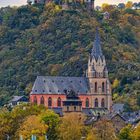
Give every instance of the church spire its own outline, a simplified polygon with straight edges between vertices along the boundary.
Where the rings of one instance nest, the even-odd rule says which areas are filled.
[[[92,51],[91,56],[95,56],[93,57],[98,58],[99,56],[103,56],[101,48],[101,44],[99,32],[97,27],[96,29],[96,32],[94,41]]]

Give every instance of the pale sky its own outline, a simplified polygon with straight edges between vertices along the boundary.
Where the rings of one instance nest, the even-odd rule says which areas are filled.
[[[12,6],[16,6],[25,5],[27,0],[0,0],[0,7],[4,7],[9,5]],[[140,0],[95,0],[95,5],[102,5],[102,3],[116,4],[121,3],[127,3],[129,1],[136,2],[140,2]]]

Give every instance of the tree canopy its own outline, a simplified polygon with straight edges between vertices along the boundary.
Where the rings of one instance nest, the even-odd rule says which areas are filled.
[[[13,95],[29,95],[36,76],[41,75],[49,75],[56,76],[54,75],[69,76],[85,76],[87,67],[88,57],[91,50],[95,34],[95,29],[98,25],[101,38],[103,52],[106,58],[109,72],[109,77],[111,80],[111,84],[116,78],[120,84],[113,89],[113,93],[118,94],[115,99],[116,101],[127,102],[126,94],[130,96],[128,98],[134,101],[138,90],[139,90],[139,85],[137,84],[140,79],[139,77],[140,73],[140,43],[139,39],[140,35],[140,10],[130,9],[130,4],[125,5],[129,8],[120,9],[109,5],[104,5],[105,10],[108,10],[110,15],[108,20],[103,18],[103,11],[89,11],[80,5],[75,7],[71,7],[66,11],[54,4],[50,3],[47,5],[33,5],[23,6],[16,8],[6,7],[0,9],[0,105],[3,105],[10,100]],[[136,104],[133,109],[139,108]],[[132,94],[134,98],[129,98]]]

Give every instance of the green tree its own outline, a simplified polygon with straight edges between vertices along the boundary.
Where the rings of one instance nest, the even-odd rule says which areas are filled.
[[[60,120],[59,116],[52,111],[51,110],[47,110],[44,114],[44,111],[40,116],[45,123],[46,124],[48,125],[48,129],[47,134],[49,140],[57,140],[58,138],[58,134],[57,130],[59,126]]]
[[[132,140],[131,137],[131,129],[132,129],[131,125],[127,125],[126,127],[122,128],[119,134],[119,139],[122,140]]]
[[[9,135],[11,139],[18,139],[19,135],[18,137],[16,134],[21,124],[24,122],[25,118],[26,118],[31,115],[37,115],[41,113],[41,112],[45,112],[46,111],[45,107],[32,105],[20,105],[16,107],[10,111],[4,109],[0,110],[1,114],[0,112],[0,139],[5,139],[5,136],[8,135]]]

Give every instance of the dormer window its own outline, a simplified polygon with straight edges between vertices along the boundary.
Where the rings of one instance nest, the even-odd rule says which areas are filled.
[[[67,89],[64,89],[64,93],[67,93]]]

